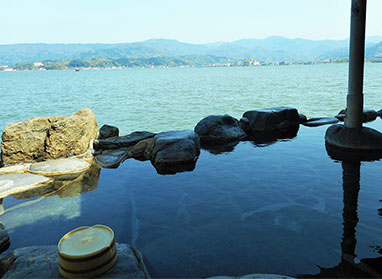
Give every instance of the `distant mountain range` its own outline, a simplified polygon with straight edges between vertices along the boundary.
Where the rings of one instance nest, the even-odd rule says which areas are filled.
[[[162,39],[152,39],[141,42],[113,44],[18,44],[0,45],[0,64],[7,65],[39,61],[62,61],[98,59],[106,58],[111,59],[136,58],[165,57],[188,56],[192,55],[225,57],[233,59],[244,59],[251,58],[265,62],[279,62],[283,61],[298,62],[312,62],[321,61],[327,59],[347,58],[349,40],[323,40],[293,39],[278,36],[274,36],[263,39],[245,39],[232,42],[220,42],[204,44],[195,44],[183,43],[176,40]],[[366,60],[382,59],[382,37],[378,36],[374,36],[366,38]]]

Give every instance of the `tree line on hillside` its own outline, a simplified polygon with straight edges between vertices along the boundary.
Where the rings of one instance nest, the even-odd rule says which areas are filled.
[[[119,68],[124,67],[128,68],[141,67],[169,67],[192,66],[198,67],[209,66],[218,64],[223,65],[238,62],[228,58],[207,55],[205,56],[194,55],[192,56],[166,57],[129,58],[120,58],[114,59],[110,58],[76,59],[62,62],[50,61],[43,61],[39,63],[34,62],[17,64],[11,68],[18,70],[37,70],[41,69],[48,70],[60,70],[76,68]]]

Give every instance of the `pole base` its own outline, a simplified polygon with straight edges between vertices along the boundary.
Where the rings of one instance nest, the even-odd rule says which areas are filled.
[[[328,152],[331,157],[338,160],[343,160],[342,157],[349,159],[360,160],[365,161],[382,159],[382,133],[370,128],[365,127],[359,128],[348,128],[341,124],[337,124],[329,127],[326,132],[325,136],[325,140]]]

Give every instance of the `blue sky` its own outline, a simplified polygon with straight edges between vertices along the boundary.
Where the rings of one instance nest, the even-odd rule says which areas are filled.
[[[152,38],[167,38],[192,43],[204,43],[220,41],[232,41],[245,38],[262,38],[275,35],[279,35],[291,38],[326,39],[343,39],[349,36],[350,16],[350,0],[193,0],[33,0],[0,0],[0,43],[33,43],[37,42],[54,43],[109,43],[141,41]],[[382,0],[368,0],[367,36],[382,35]]]

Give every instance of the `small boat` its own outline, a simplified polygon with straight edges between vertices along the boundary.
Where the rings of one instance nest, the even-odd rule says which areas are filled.
[[[79,68],[75,68],[75,72],[76,70],[77,72],[81,70]]]

